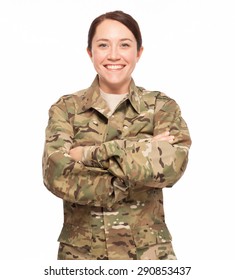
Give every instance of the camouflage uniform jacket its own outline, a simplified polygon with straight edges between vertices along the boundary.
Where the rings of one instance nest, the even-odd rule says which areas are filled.
[[[188,152],[191,142],[187,126],[175,101],[160,92],[148,91],[136,86],[133,79],[130,86],[129,93],[118,105],[112,114],[105,101],[100,94],[97,76],[91,86],[87,89],[60,98],[49,110],[49,121],[46,130],[46,138],[43,159],[43,176],[45,186],[54,194],[62,199],[64,203],[64,224],[58,241],[86,251],[90,258],[105,258],[99,255],[101,247],[105,248],[106,258],[111,259],[136,259],[136,248],[145,248],[152,245],[166,243],[171,241],[171,236],[165,223],[164,214],[162,188],[173,186],[179,179],[185,170],[188,159]],[[167,130],[176,137],[173,143],[151,141],[152,137]],[[69,155],[69,150],[78,145],[85,146],[82,162],[74,161]]]

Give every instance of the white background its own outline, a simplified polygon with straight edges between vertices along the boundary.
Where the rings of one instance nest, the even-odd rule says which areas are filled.
[[[150,89],[162,91],[177,101],[182,110],[182,115],[188,124],[193,142],[188,168],[180,181],[171,189],[164,190],[166,221],[173,236],[173,244],[179,260],[227,260],[235,259],[234,194],[234,118],[234,97],[235,47],[234,36],[235,32],[234,1],[184,0],[124,0],[88,0],[84,1],[72,0],[11,0],[0,1],[0,48],[1,138],[1,200],[0,259],[41,260],[56,260],[58,245],[57,240],[63,221],[62,201],[47,191],[42,182],[41,160],[44,142],[44,133],[48,118],[48,108],[62,95],[71,93],[89,86],[95,76],[95,72],[86,52],[87,34],[90,23],[97,16],[104,12],[119,9],[131,14],[139,23],[143,37],[144,52],[133,75],[137,85]]]

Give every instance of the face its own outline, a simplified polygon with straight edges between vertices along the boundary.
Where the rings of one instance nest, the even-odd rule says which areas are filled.
[[[92,41],[92,49],[87,51],[93,63],[95,69],[99,77],[100,88],[105,92],[110,93],[127,93],[131,79],[131,75],[142,53],[143,47],[137,52],[137,42],[132,32],[123,24],[117,21],[106,19],[97,26],[95,34]]]

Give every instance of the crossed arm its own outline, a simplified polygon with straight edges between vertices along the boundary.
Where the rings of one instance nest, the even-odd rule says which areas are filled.
[[[53,193],[57,196],[65,200],[83,205],[90,205],[106,207],[112,207],[113,204],[129,196],[134,193],[146,191],[150,188],[160,188],[171,186],[182,176],[187,164],[188,150],[191,143],[187,127],[180,115],[180,111],[176,103],[169,104],[158,113],[156,114],[155,119],[156,124],[155,135],[146,139],[118,139],[103,143],[98,146],[79,146],[73,149],[73,128],[68,118],[63,100],[61,102],[53,106],[50,111],[50,117],[46,133],[46,140],[43,159],[43,173],[45,186]]]
[[[72,148],[69,152],[69,154],[73,160],[78,161],[82,161],[84,156],[84,146],[78,146],[74,148]],[[162,133],[153,137],[152,140],[153,142],[162,141],[166,141],[170,143],[172,143],[173,142],[175,137],[172,134],[171,136],[169,131],[166,131]]]

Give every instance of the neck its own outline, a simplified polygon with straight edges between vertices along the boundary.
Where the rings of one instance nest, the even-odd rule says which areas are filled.
[[[102,91],[106,93],[121,94],[127,93],[129,91],[129,87],[131,79],[128,82],[120,84],[109,84],[106,82],[104,83],[99,77],[99,86]]]

